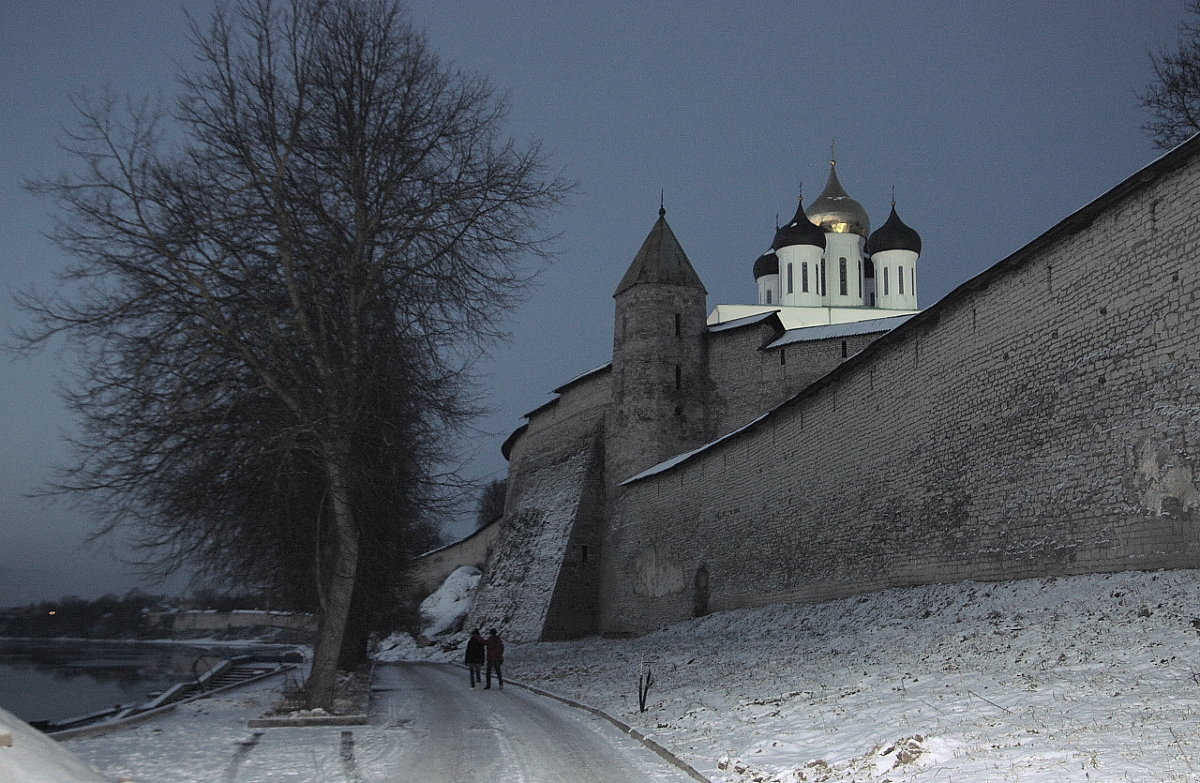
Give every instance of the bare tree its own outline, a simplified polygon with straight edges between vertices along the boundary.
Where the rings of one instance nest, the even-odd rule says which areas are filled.
[[[1171,149],[1200,131],[1200,0],[1188,0],[1185,6],[1185,19],[1178,27],[1178,46],[1173,52],[1165,49],[1149,54],[1155,73],[1155,81],[1138,95],[1142,106],[1150,113],[1151,120],[1143,126],[1160,149]]]
[[[78,103],[82,123],[68,144],[82,164],[80,174],[30,185],[60,202],[62,216],[55,239],[78,258],[56,295],[22,297],[40,320],[25,342],[32,347],[62,332],[86,359],[86,369],[69,399],[84,421],[76,461],[62,479],[60,489],[86,494],[105,515],[106,529],[137,521],[145,543],[172,561],[197,562],[212,573],[279,582],[307,572],[322,617],[307,692],[310,705],[329,706],[352,612],[375,596],[361,567],[389,554],[373,540],[400,516],[416,518],[436,495],[442,438],[474,410],[467,392],[471,362],[500,332],[497,319],[527,288],[523,259],[545,255],[538,224],[566,191],[566,183],[548,173],[538,144],[520,145],[501,136],[505,108],[485,81],[445,68],[392,0],[246,0],[218,8],[207,25],[191,24],[198,66],[181,78],[181,96],[172,114],[109,97]]]

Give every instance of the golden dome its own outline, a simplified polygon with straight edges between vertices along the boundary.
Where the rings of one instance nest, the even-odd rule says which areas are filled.
[[[870,223],[868,215],[862,205],[847,194],[837,177],[835,161],[831,161],[831,170],[824,190],[806,211],[808,218],[827,233],[854,233],[866,238],[870,232]]]

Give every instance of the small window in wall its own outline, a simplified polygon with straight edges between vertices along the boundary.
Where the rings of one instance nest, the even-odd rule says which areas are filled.
[[[883,295],[889,295],[889,279],[888,268],[884,267],[882,271],[883,287]]]
[[[822,259],[820,269],[819,292],[820,296],[825,296],[827,291],[826,264],[825,259]]]
[[[768,304],[772,304],[772,292],[769,288],[766,290],[765,303]]]
[[[848,273],[847,260],[844,256],[839,259],[839,292],[841,296],[848,296]]]
[[[802,292],[807,293],[809,292],[809,271],[807,262],[802,262],[801,267],[801,288]]]
[[[682,383],[682,379],[681,366],[677,364],[674,369],[675,369],[675,388],[680,390]]]
[[[898,294],[903,295],[905,292],[903,269],[903,266],[898,266],[897,281],[898,279]]]
[[[848,350],[847,341],[843,340],[841,342],[841,358],[847,358],[848,354]]]
[[[789,263],[787,266],[787,275],[786,292],[790,294],[793,293],[793,264]]]
[[[861,299],[863,296],[863,281],[864,277],[863,270],[863,264],[861,259],[858,264],[858,291],[857,296]]]
[[[681,314],[675,312],[674,317],[674,328],[676,337],[681,335]]]
[[[580,562],[586,564],[588,560],[588,547],[585,545],[580,545]]]
[[[779,353],[780,355],[780,366],[786,365],[786,348],[781,348]]]

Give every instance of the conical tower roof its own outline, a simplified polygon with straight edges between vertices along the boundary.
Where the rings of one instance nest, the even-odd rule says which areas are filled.
[[[824,190],[807,210],[807,215],[810,220],[826,232],[835,233],[855,233],[866,238],[870,231],[870,222],[866,211],[861,204],[848,195],[838,179],[836,171],[836,162],[831,160],[830,174]]]
[[[665,219],[666,208],[660,207],[658,218],[615,291],[614,297],[640,283],[654,283],[692,287],[707,292],[677,239]]]

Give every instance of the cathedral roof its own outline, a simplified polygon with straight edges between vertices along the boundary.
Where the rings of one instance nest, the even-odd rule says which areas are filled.
[[[870,223],[868,215],[862,205],[847,194],[837,177],[835,162],[831,161],[831,167],[829,177],[824,189],[807,211],[808,218],[826,232],[837,233],[855,233],[866,238],[870,230]]]
[[[753,273],[756,280],[767,275],[778,274],[779,267],[778,258],[774,250],[768,250],[756,259],[753,266]]]
[[[772,247],[776,249],[797,245],[808,245],[822,248],[826,246],[825,232],[807,217],[801,198],[796,213],[788,223],[776,231]]]
[[[883,251],[900,249],[912,251],[920,255],[922,247],[921,238],[915,230],[905,224],[898,216],[893,202],[889,217],[879,228],[870,235],[866,245],[866,251],[870,254]]]
[[[707,293],[699,277],[665,219],[666,209],[660,207],[658,219],[616,289],[614,297],[639,283],[657,283],[697,288]]]

